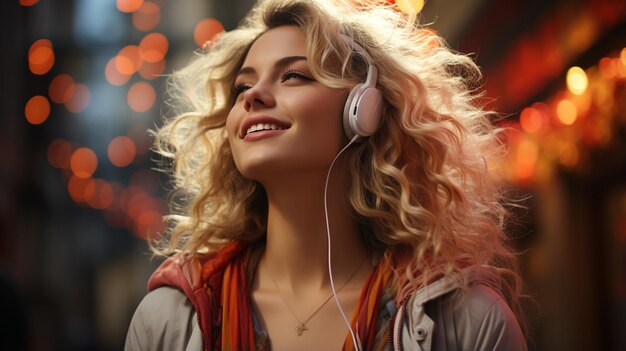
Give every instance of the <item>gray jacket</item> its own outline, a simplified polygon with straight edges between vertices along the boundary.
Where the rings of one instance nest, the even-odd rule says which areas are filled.
[[[526,344],[519,325],[512,311],[499,294],[485,285],[478,283],[472,285],[466,290],[459,290],[458,280],[445,278],[434,282],[416,292],[398,311],[403,318],[396,318],[393,328],[393,350],[527,350]],[[161,287],[147,294],[136,310],[130,325],[125,346],[125,351],[145,350],[190,351],[202,350],[202,337],[193,305],[182,291],[169,287]]]

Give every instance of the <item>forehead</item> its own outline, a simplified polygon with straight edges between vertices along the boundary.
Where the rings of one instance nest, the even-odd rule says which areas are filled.
[[[272,63],[281,58],[288,56],[306,56],[306,41],[304,33],[298,27],[291,25],[286,25],[270,29],[257,38],[257,39],[252,45],[244,61],[244,66],[267,63]]]

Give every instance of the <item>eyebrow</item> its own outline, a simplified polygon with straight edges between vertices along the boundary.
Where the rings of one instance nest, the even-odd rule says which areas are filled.
[[[287,56],[280,59],[275,62],[274,67],[275,69],[279,69],[288,65],[294,62],[303,60],[307,60],[307,57],[303,56]],[[235,76],[236,77],[243,74],[250,74],[255,72],[255,69],[249,66],[247,66],[240,69]]]

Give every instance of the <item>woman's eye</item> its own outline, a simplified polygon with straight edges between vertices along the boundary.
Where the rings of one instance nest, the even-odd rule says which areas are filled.
[[[247,84],[243,83],[238,83],[240,84],[236,84],[232,89],[232,93],[233,97],[237,97],[242,93],[250,88],[251,87]]]
[[[313,79],[302,73],[298,71],[292,70],[285,72],[282,76],[282,82],[293,79],[299,79],[311,81]]]

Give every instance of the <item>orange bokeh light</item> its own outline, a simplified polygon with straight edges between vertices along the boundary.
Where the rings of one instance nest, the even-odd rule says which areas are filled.
[[[100,179],[95,179],[92,181],[87,183],[84,190],[84,196],[87,203],[90,207],[97,209],[103,209],[108,208],[112,204],[114,200],[114,196],[113,187],[109,183],[104,180]]]
[[[563,142],[559,147],[559,159],[562,164],[570,167],[574,166],[578,163],[579,159],[579,152],[578,148],[575,144],[568,142]]]
[[[164,232],[165,226],[162,214],[156,211],[152,210],[142,211],[136,218],[135,221],[134,231],[136,235],[142,238],[147,239],[152,239],[156,237],[160,234]]]
[[[145,79],[149,80],[153,80],[157,78],[164,72],[166,64],[165,60],[163,60],[153,63],[149,62],[145,62],[142,66],[139,71],[140,76]]]
[[[566,125],[571,125],[576,121],[577,117],[577,110],[576,105],[567,99],[562,99],[557,105],[556,110],[558,119],[562,123]]]
[[[76,113],[84,111],[89,104],[91,98],[91,94],[89,89],[86,85],[82,84],[74,84],[73,92],[69,100],[65,102],[65,106],[68,110],[68,111]]]
[[[38,3],[40,1],[38,0],[19,0],[19,5],[24,6],[32,6]]]
[[[50,104],[47,98],[40,95],[32,97],[26,104],[25,109],[25,116],[28,122],[35,125],[42,124],[48,118],[51,109]]]
[[[42,47],[47,47],[52,49],[52,43],[50,40],[46,39],[39,39],[33,43],[29,49],[28,55],[30,56],[33,52],[36,49]]]
[[[142,0],[117,0],[116,3],[118,10],[125,13],[131,13],[138,10],[142,6],[144,1]]]
[[[96,154],[92,150],[88,148],[83,147],[76,150],[73,153],[70,160],[70,166],[72,171],[74,175],[80,178],[87,178],[91,177],[97,168],[98,162]]]
[[[45,74],[50,71],[55,61],[55,57],[54,52],[52,48],[52,44],[49,40],[45,39],[41,39],[34,42],[31,46],[28,54],[29,68],[32,73],[37,75],[41,75]]]
[[[105,68],[105,77],[109,83],[113,85],[120,86],[126,84],[129,80],[131,76],[123,74],[117,70],[116,59],[117,56],[109,60]]]
[[[128,45],[121,49],[117,56],[115,58],[115,67],[119,73],[125,76],[130,76],[135,73],[139,70],[143,63],[139,53],[139,48],[135,45]]]
[[[601,75],[607,79],[611,79],[615,77],[617,74],[617,67],[612,59],[607,57],[603,57],[599,62],[599,67]]]
[[[541,112],[536,109],[532,107],[523,109],[520,115],[520,124],[523,130],[528,133],[535,133],[541,130],[543,126],[543,119],[541,115]]]
[[[67,185],[68,191],[71,197],[75,202],[82,203],[86,202],[85,195],[85,190],[88,184],[94,180],[88,177],[86,178],[77,177],[79,176],[72,175],[69,180]]]
[[[154,89],[151,84],[144,82],[139,82],[132,85],[128,91],[127,100],[130,107],[133,111],[138,112],[143,112],[147,111],[154,105],[156,98],[156,93]]]
[[[51,82],[49,86],[49,94],[50,100],[56,103],[64,103],[68,101],[73,94],[74,90],[74,81],[72,77],[66,74],[61,74],[54,78]]]
[[[53,167],[61,169],[68,169],[70,166],[70,160],[72,153],[72,146],[70,142],[66,140],[62,139],[54,139],[49,145],[47,149],[47,157],[49,162]]]
[[[149,62],[156,62],[160,61],[164,58],[167,53],[169,45],[167,38],[163,34],[154,32],[147,35],[141,40],[139,45],[140,55],[143,60]]]
[[[140,31],[148,31],[154,28],[160,21],[160,10],[159,6],[151,2],[147,1],[141,6],[141,8],[133,13],[132,18],[133,25]]]
[[[215,37],[215,35],[224,31],[224,27],[218,20],[212,19],[204,19],[197,23],[195,27],[193,36],[196,43],[199,47],[204,47],[204,45]]]
[[[135,157],[136,153],[136,148],[134,142],[129,137],[125,136],[120,136],[113,139],[110,143],[108,147],[107,153],[111,163],[118,167],[123,167],[127,166],[132,163]]]

